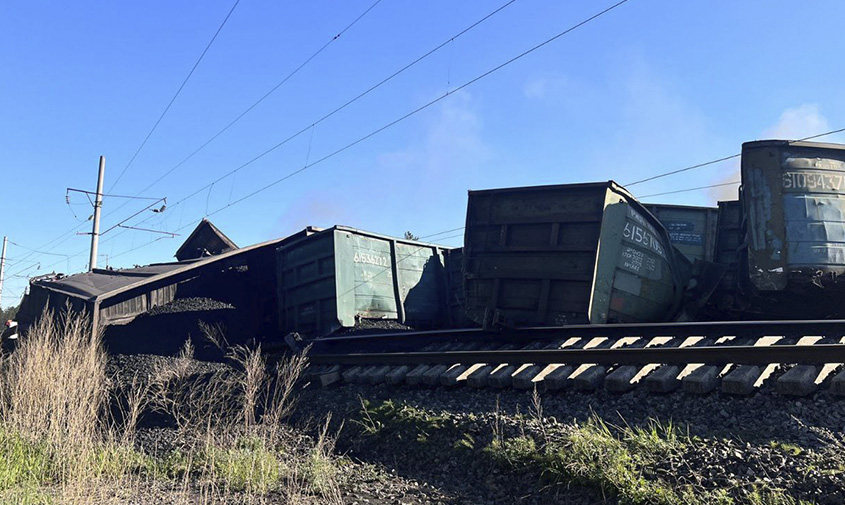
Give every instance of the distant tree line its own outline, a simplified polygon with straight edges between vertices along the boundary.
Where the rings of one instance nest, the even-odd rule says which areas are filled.
[[[18,306],[8,307],[4,309],[0,307],[0,328],[1,330],[6,321],[11,319],[14,320],[19,308],[19,304]]]

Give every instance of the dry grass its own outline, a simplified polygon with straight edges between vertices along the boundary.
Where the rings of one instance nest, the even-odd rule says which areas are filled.
[[[21,341],[14,354],[0,358],[0,503],[151,503],[341,503],[333,438],[326,424],[313,442],[284,423],[294,404],[296,386],[307,360],[303,357],[290,358],[269,373],[260,349],[237,348],[231,352],[238,366],[229,371],[197,375],[192,345],[187,341],[179,356],[153,372],[151,379],[137,380],[120,392],[110,390],[111,381],[106,375],[106,357],[98,335],[93,332],[86,317],[66,311],[56,318],[46,313]],[[161,454],[147,454],[135,447],[137,425],[146,412],[165,413],[175,424],[176,448]],[[113,417],[109,405],[119,405],[119,414]]]

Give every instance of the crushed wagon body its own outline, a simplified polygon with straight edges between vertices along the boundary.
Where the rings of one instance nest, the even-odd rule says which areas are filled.
[[[469,192],[464,249],[464,281],[467,316],[479,324],[508,326],[557,325],[576,323],[651,322],[671,320],[679,309],[686,281],[681,263],[664,226],[628,192],[612,181],[597,183],[495,189]]]

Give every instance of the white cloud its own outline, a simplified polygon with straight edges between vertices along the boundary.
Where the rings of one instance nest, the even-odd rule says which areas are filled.
[[[766,129],[763,133],[763,139],[783,139],[792,140],[806,137],[822,133],[831,129],[827,120],[820,112],[818,104],[802,104],[802,105],[784,110],[781,115],[777,123]]]
[[[559,98],[565,96],[570,83],[566,77],[560,76],[545,76],[530,79],[523,85],[523,93],[526,98],[538,100],[542,101],[548,98]]]
[[[785,109],[781,114],[777,122],[762,131],[761,139],[779,139],[792,140],[807,137],[831,130],[827,119],[821,113],[817,104],[803,104],[798,106]],[[721,184],[740,180],[740,160],[736,158],[722,164],[721,175],[712,184]],[[708,191],[710,195],[718,200],[737,200],[737,185],[713,187]]]

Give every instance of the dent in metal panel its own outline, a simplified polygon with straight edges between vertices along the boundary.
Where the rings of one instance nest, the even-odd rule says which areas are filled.
[[[759,169],[751,169],[748,175],[750,179],[746,188],[746,199],[750,200],[749,217],[751,224],[749,228],[749,234],[751,241],[751,245],[754,250],[768,249],[768,238],[772,237],[773,233],[770,227],[772,218],[772,191],[765,177],[763,170]],[[779,259],[780,249],[773,252],[772,259]]]

